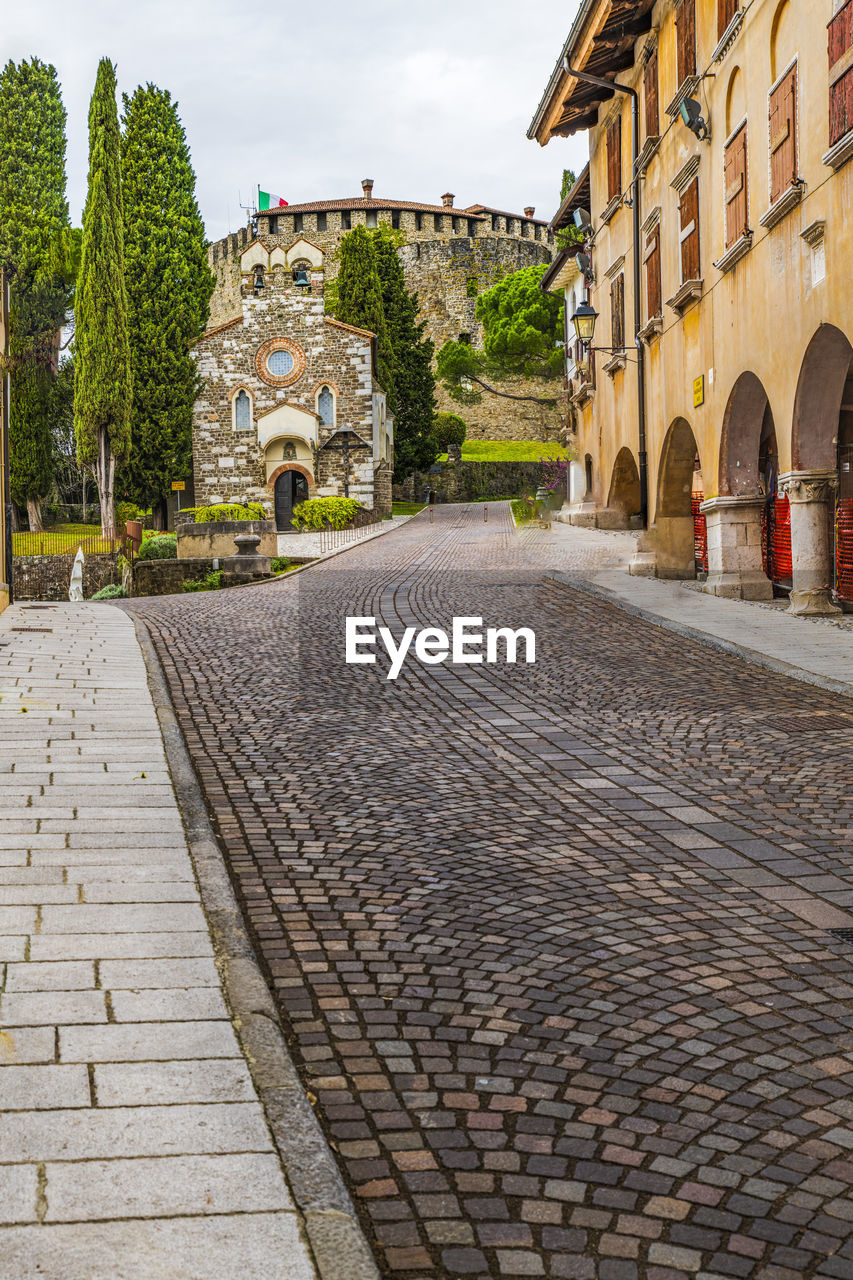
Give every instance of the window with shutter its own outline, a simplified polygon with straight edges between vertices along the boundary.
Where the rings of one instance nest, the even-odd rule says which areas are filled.
[[[829,92],[829,142],[832,147],[853,128],[853,0],[848,0],[834,16],[828,28]]]
[[[678,83],[680,87],[687,78],[696,75],[696,38],[695,15],[695,0],[683,0],[676,14],[677,60]]]
[[[682,194],[680,202],[680,232],[682,283],[701,278],[700,264],[698,182],[698,176],[690,184]]]
[[[644,72],[645,133],[647,138],[659,136],[658,66],[658,54],[656,48],[647,59]]]
[[[797,69],[796,64],[785,75],[772,91],[770,96],[769,115],[771,190],[771,204],[785,192],[798,176],[797,137]]]
[[[611,346],[615,349],[625,347],[625,311],[624,274],[620,274],[612,281],[610,293],[611,317]]]
[[[738,0],[718,0],[718,37],[721,37],[739,9],[739,4]]]
[[[651,319],[662,314],[662,293],[661,270],[660,237],[660,226],[658,225],[646,236],[644,250],[646,274],[647,300],[647,319]]]
[[[748,192],[747,181],[747,128],[745,123],[725,148],[724,159],[725,213],[725,240],[727,249],[749,230]]]
[[[617,117],[608,128],[606,138],[606,147],[608,194],[608,202],[621,192],[621,138],[622,132],[621,117]]]

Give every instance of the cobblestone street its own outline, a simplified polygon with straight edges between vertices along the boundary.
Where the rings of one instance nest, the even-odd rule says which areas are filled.
[[[656,628],[544,574],[605,564],[620,535],[592,535],[585,556],[554,552],[538,530],[515,533],[506,504],[427,512],[396,531],[271,585],[129,603],[149,629],[296,1062],[356,1202],[382,1273],[397,1280],[539,1276],[563,1280],[706,1280],[853,1277],[853,862],[850,849],[852,703]],[[453,615],[482,615],[487,626],[532,626],[538,640],[535,666],[423,666],[412,658],[392,683],[379,666],[344,666],[344,617],[371,614],[399,634],[405,625],[448,627]]]

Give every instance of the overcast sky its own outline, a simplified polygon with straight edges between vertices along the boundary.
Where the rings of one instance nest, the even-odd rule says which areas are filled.
[[[6,0],[0,33],[1,61],[35,55],[57,67],[68,115],[68,178],[72,218],[78,223],[84,196],[87,159],[86,117],[99,57],[107,55],[116,63],[120,92],[149,81],[170,90],[179,103],[198,180],[198,199],[211,239],[245,222],[239,203],[248,203],[258,184],[293,202],[358,195],[362,177],[375,178],[375,195],[437,203],[443,191],[454,191],[458,207],[477,202],[517,212],[531,203],[539,216],[550,217],[558,206],[562,169],[585,163],[586,138],[556,139],[543,149],[525,135],[577,8],[576,0],[537,0],[535,8],[521,0],[431,0],[415,5],[369,0],[293,4],[286,0],[140,0],[135,5],[117,0]]]

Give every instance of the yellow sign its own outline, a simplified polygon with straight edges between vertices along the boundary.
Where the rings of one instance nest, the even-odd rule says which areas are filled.
[[[172,490],[180,492],[185,490],[185,481],[173,481],[171,485]]]
[[[698,407],[704,404],[705,393],[704,380],[704,374],[694,379],[693,384],[693,403],[694,407]]]

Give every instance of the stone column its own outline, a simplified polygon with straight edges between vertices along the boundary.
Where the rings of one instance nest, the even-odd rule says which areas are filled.
[[[793,582],[788,613],[802,615],[834,614],[841,611],[831,601],[829,592],[832,580],[831,547],[829,533],[829,522],[838,484],[837,470],[788,471],[779,477],[779,490],[787,495],[790,502]]]
[[[714,595],[735,599],[768,600],[773,596],[772,584],[763,570],[761,543],[761,523],[765,500],[762,495],[718,496],[703,502],[700,509],[706,518],[709,571],[703,590]]]

